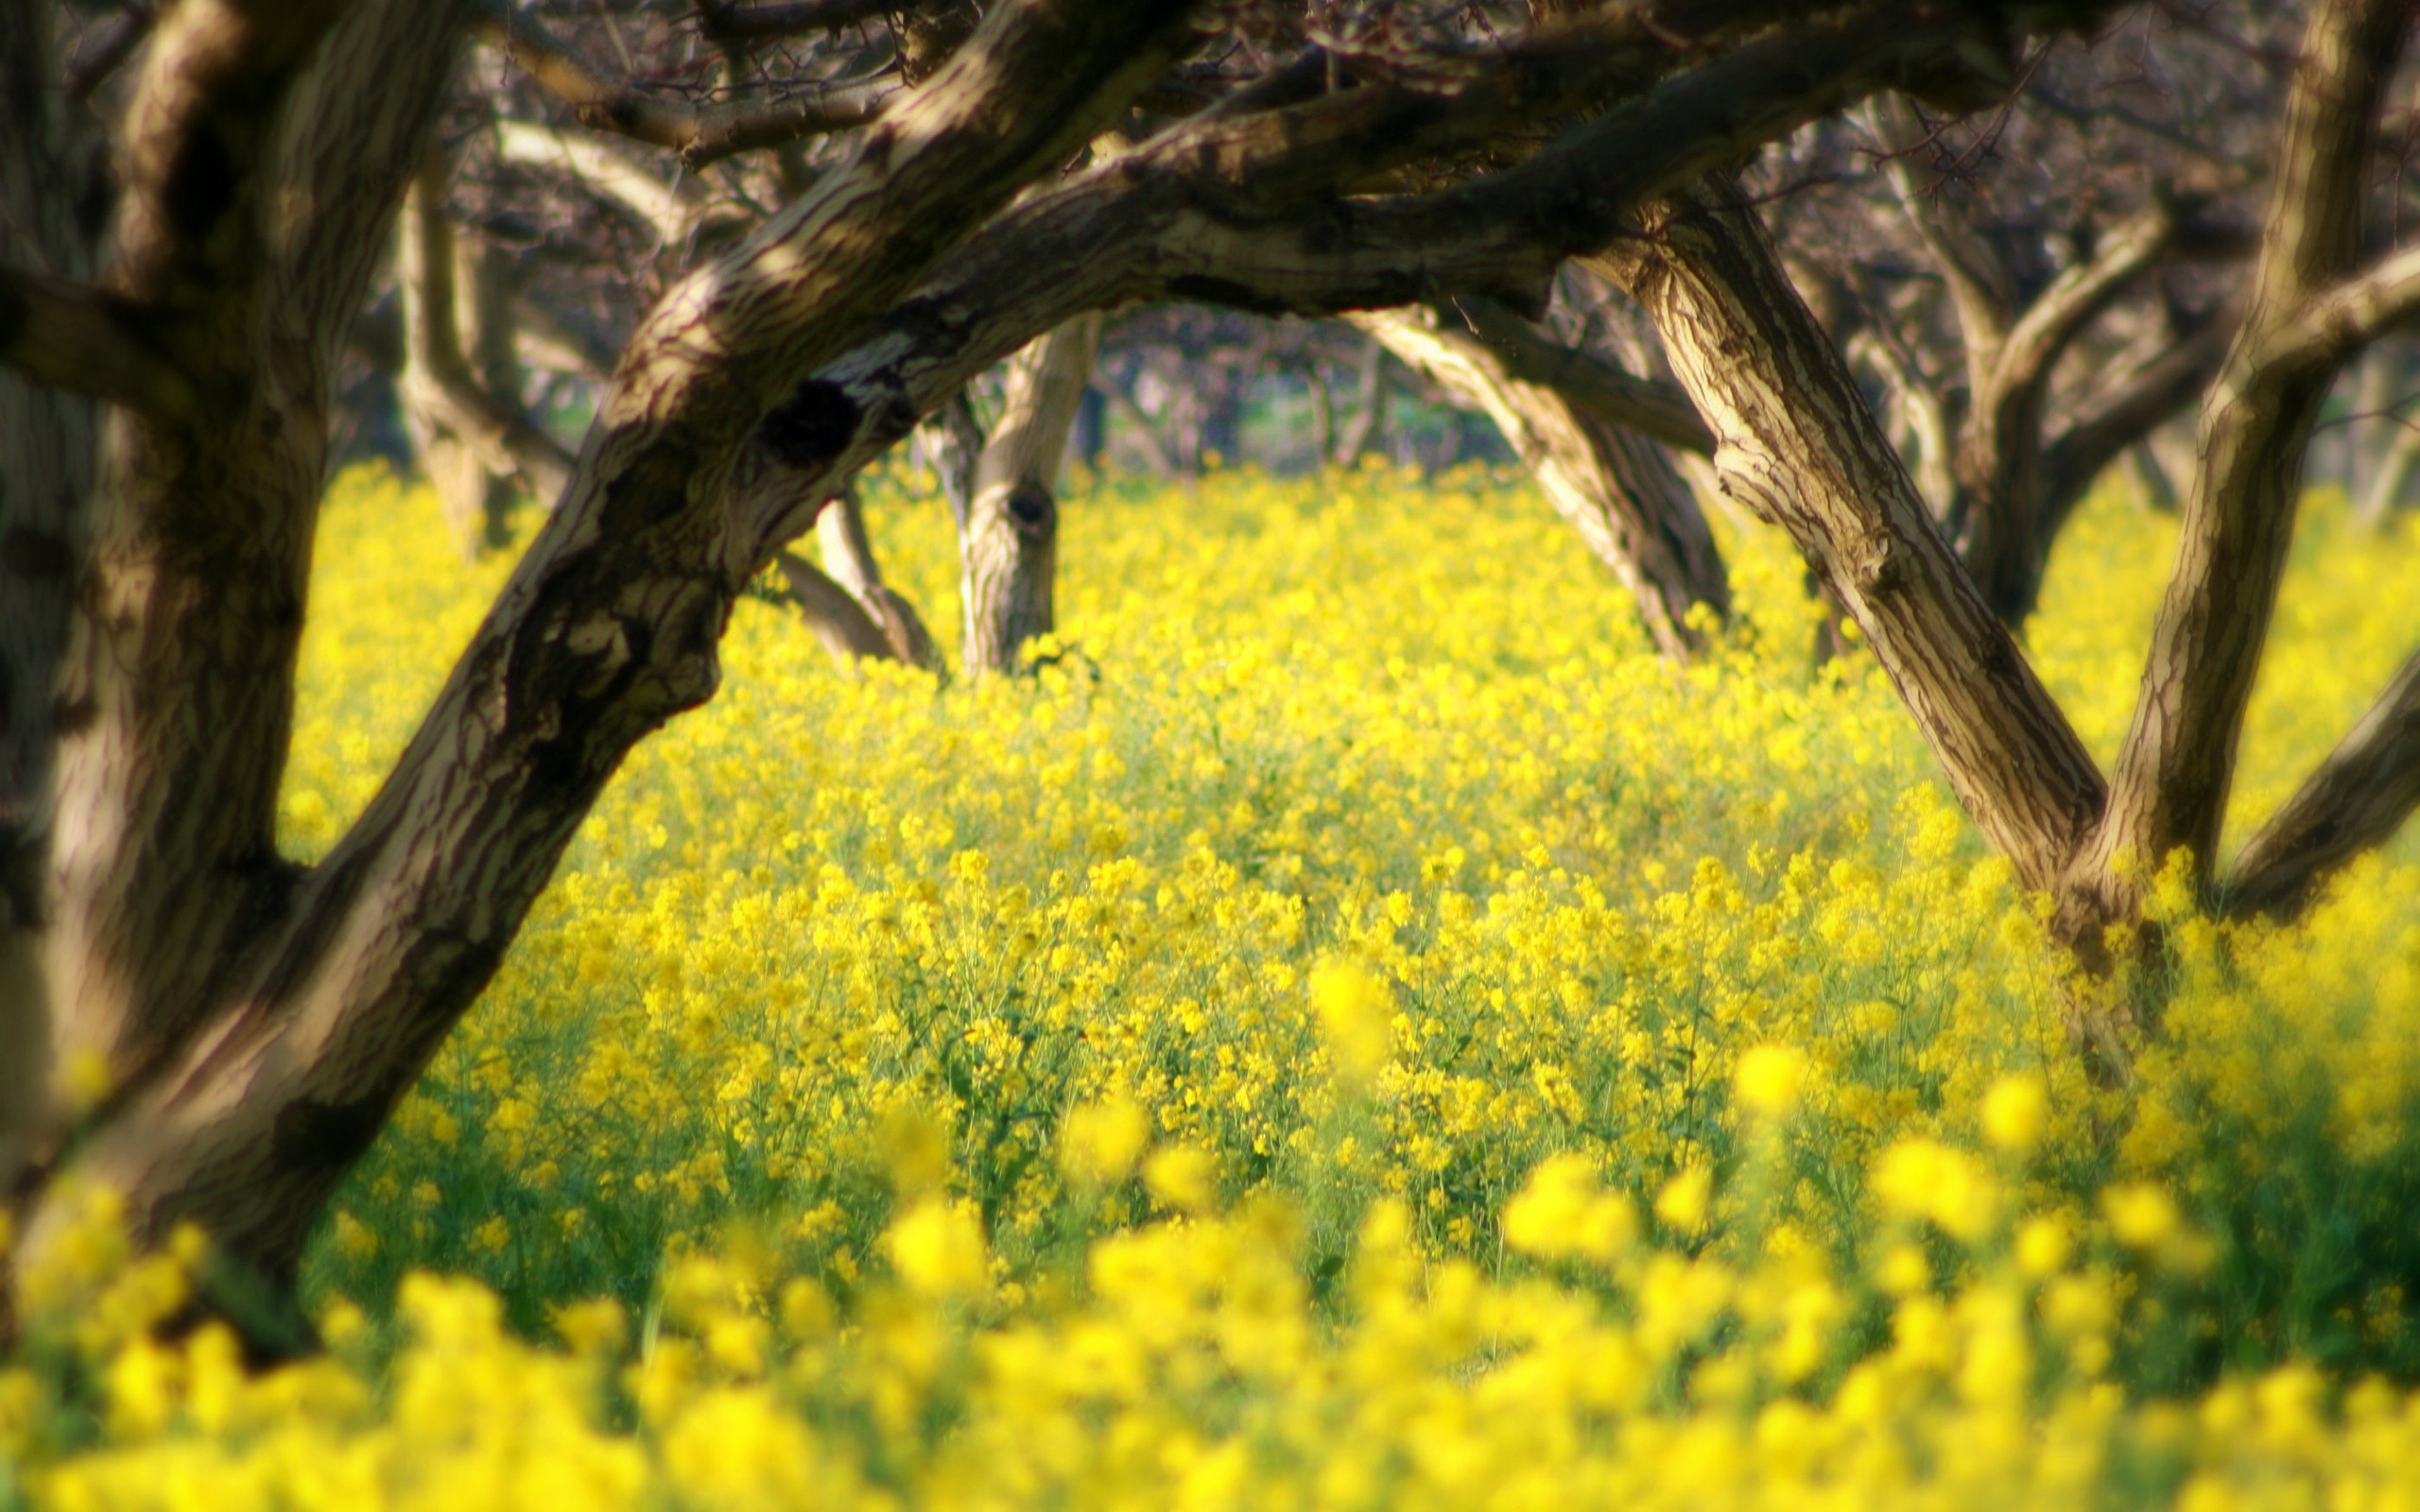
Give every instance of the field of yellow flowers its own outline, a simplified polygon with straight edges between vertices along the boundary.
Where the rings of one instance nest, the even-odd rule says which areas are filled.
[[[951,687],[897,668],[843,675],[770,596],[739,607],[719,698],[646,745],[608,794],[498,978],[336,1205],[306,1278],[323,1356],[248,1378],[223,1332],[169,1348],[146,1333],[183,1285],[176,1254],[127,1262],[105,1196],[34,1293],[36,1333],[0,1370],[0,1507],[575,1507],[2413,1506],[2420,1490],[2420,844],[2370,859],[2294,930],[2215,928],[2168,898],[2167,1037],[2125,1091],[2092,1085],[2066,1043],[2036,907],[1981,849],[1869,660],[1814,667],[1799,574],[1765,539],[1729,539],[1745,612],[1716,656],[1684,672],[1653,658],[1614,586],[1525,484],[1363,472],[1300,483],[1222,478],[1190,493],[1091,486],[1067,505],[1059,636],[1033,679]],[[337,484],[323,537],[285,824],[296,851],[316,854],[365,801],[503,571],[453,563],[428,496],[364,470]],[[2363,538],[2316,497],[2250,728],[2238,813],[2256,823],[2411,649],[2420,531]],[[2171,534],[2113,489],[2070,533],[2030,647],[2089,741],[2105,753],[2122,733]],[[938,626],[956,620],[947,518],[904,477],[871,501],[891,572]]]

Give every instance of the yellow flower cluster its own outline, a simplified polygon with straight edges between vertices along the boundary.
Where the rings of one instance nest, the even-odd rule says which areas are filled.
[[[2297,927],[2215,926],[2163,888],[2164,961],[2126,989],[2158,995],[2168,1033],[2125,1090],[2094,1084],[2062,1027],[2067,984],[2038,911],[1962,823],[1883,677],[1864,659],[1808,665],[1813,611],[1775,541],[1727,539],[1744,611],[1714,654],[1683,672],[1652,656],[1616,589],[1524,484],[1362,472],[1306,485],[1222,478],[1188,495],[1098,485],[1065,507],[1060,627],[1033,678],[951,687],[891,666],[840,673],[770,597],[738,607],[718,700],[642,746],[592,817],[494,983],[338,1199],[304,1280],[325,1354],[254,1376],[221,1326],[161,1342],[204,1246],[130,1259],[106,1193],[26,1286],[26,1343],[0,1366],[0,1505],[1163,1507],[2399,1505],[2420,1495],[2420,1351],[2403,1294],[2420,1253],[2420,879],[2410,840],[2362,863]],[[337,481],[323,533],[285,824],[297,851],[323,850],[367,799],[498,578],[454,563],[427,496],[366,471]],[[2363,604],[2420,601],[2420,533],[2355,539],[2319,499],[2246,742],[2246,818],[2281,799],[2408,651],[2408,629]],[[2055,566],[2031,648],[2090,742],[2121,734],[2168,529],[2114,493],[2094,500]],[[939,626],[955,621],[948,518],[903,475],[870,499],[890,572]]]

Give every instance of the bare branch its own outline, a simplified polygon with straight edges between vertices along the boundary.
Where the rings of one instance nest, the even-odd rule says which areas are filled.
[[[792,599],[818,638],[836,658],[846,664],[860,659],[903,660],[865,606],[816,564],[791,551],[783,550],[775,558]]]
[[[1987,386],[2000,348],[2017,313],[2014,282],[1997,250],[1972,222],[1942,203],[1943,184],[1921,178],[1915,160],[1934,137],[1910,102],[1896,94],[1875,98],[1860,114],[1881,149],[1882,165],[1910,224],[1931,256],[1951,293],[1969,363],[1972,388],[1980,393]]]
[[[2420,802],[2420,654],[2409,659],[2369,712],[2290,800],[2247,845],[2221,894],[2230,912],[2290,918],[2312,900],[2321,882],[2342,863],[2393,836]]]
[[[2186,405],[2210,384],[2225,358],[2230,334],[2225,321],[2212,319],[2136,369],[2069,422],[2043,450],[2040,472],[2042,528],[2053,536],[2095,480],[2127,449]]]
[[[699,208],[692,180],[676,185],[656,177],[599,138],[526,121],[510,120],[500,123],[496,134],[498,155],[507,163],[552,169],[572,176],[582,184],[630,211],[644,222],[666,244],[678,248],[685,238]]]
[[[2398,0],[2322,0],[2311,17],[2291,91],[2246,323],[2204,403],[2200,436],[2203,462],[2186,504],[2177,568],[2162,605],[2135,715],[2115,768],[2109,809],[2071,880],[2072,907],[2104,918],[2129,918],[2144,867],[2119,867],[2121,855],[2151,864],[2181,846],[2194,855],[2199,883],[2207,886],[2248,701],[2290,544],[2308,438],[2336,371],[2334,361],[2264,361],[2280,330],[2292,330],[2311,303],[2351,270],[2359,254],[2378,111],[2409,29],[2409,7]]]
[[[698,0],[698,8],[708,32],[717,39],[733,41],[759,41],[835,30],[892,13],[915,9],[915,0],[792,0],[783,3],[742,8],[731,0]]]
[[[2333,366],[2420,314],[2420,244],[2398,251],[2374,266],[2310,294],[2290,318],[2273,331],[2252,359],[2258,366],[2290,369],[2318,364]]]
[[[1685,664],[1704,647],[1688,611],[1703,603],[1721,616],[1729,611],[1729,587],[1709,529],[1686,486],[1651,444],[1616,430],[1558,389],[1518,374],[1495,342],[1465,331],[1452,305],[1437,309],[1409,308],[1357,315],[1352,319],[1412,368],[1487,414],[1537,479],[1554,507],[1632,594],[1648,633],[1667,656]],[[1534,344],[1564,352],[1557,344],[1532,335]]]
[[[1475,334],[1490,347],[1512,377],[1554,388],[1608,422],[1685,451],[1710,456],[1715,444],[1713,435],[1681,386],[1634,375],[1590,352],[1550,339],[1516,313],[1480,295],[1455,301],[1455,307]]]
[[[512,9],[505,0],[481,0],[475,23],[476,35],[522,68],[544,88],[569,105],[581,125],[627,136],[672,150],[689,166],[700,166],[738,153],[864,126],[875,117],[902,87],[895,78],[842,85],[771,100],[701,107],[648,94],[629,82],[605,77],[530,16]]]
[[[2046,384],[2051,368],[2083,330],[2132,283],[2167,254],[2176,240],[2179,215],[2169,206],[2157,206],[2134,216],[2105,235],[2091,261],[2066,268],[2011,324],[1994,362],[1994,389],[2003,391]]]

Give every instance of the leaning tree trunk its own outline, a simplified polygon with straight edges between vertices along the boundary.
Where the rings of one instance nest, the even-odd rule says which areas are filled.
[[[1055,491],[1062,458],[1077,410],[1087,387],[1101,326],[1098,315],[1085,317],[1030,344],[1009,364],[1003,412],[977,462],[961,536],[962,668],[971,679],[1015,671],[1020,647],[1055,628],[1053,599],[1059,511]]]
[[[311,533],[320,494],[330,369],[428,137],[465,9],[389,2],[344,9],[181,5],[161,17],[131,126],[111,294],[142,326],[80,319],[89,296],[0,269],[0,293],[39,297],[37,372],[80,340],[120,366],[78,375],[113,399],[63,681],[78,716],[60,723],[42,949],[58,1043],[107,1071],[112,1094],[81,1126],[47,1124],[32,1158],[5,1175],[17,1235],[6,1283],[54,1247],[93,1183],[120,1193],[135,1243],[150,1246],[188,1221],[212,1241],[212,1277],[288,1301],[304,1242],[325,1202],[490,977],[575,830],[631,746],[714,690],[718,640],[744,583],[846,475],[786,487],[769,518],[740,517],[735,476],[753,438],[755,472],[834,460],[867,414],[816,371],[1034,176],[1063,163],[1184,43],[1182,7],[1135,13],[1100,0],[1020,0],[992,11],[983,40],[879,121],[813,191],[658,302],[616,376],[569,486],[378,794],[323,862],[302,868],[275,850],[275,799],[288,738]],[[895,394],[874,417],[903,432],[916,411]]]
[[[1730,189],[1709,188],[1675,198],[1654,214],[1651,238],[1638,238],[1594,261],[1651,313],[1676,372],[1719,438],[1716,455],[1724,492],[1789,534],[1833,597],[1856,621],[1937,753],[1962,803],[2031,887],[2049,888],[2101,805],[2102,782],[2088,753],[1948,546],[1841,354],[1796,293],[1754,215]]]
[[[1685,662],[1703,648],[1703,638],[1690,612],[1701,605],[1719,621],[1730,611],[1727,574],[1704,517],[1685,483],[1654,443],[1582,410],[1554,387],[1519,379],[1485,341],[1433,307],[1412,307],[1356,316],[1355,322],[1417,371],[1486,412],[1534,476],[1555,508],[1632,594],[1650,636],[1665,655]]]

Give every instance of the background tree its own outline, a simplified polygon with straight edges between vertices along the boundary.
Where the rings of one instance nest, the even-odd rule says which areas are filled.
[[[87,1180],[121,1191],[140,1239],[192,1219],[212,1237],[215,1306],[284,1294],[319,1208],[486,983],[582,817],[631,746],[712,694],[731,605],[862,468],[1010,354],[1101,309],[1165,300],[1301,316],[1487,298],[1534,318],[1570,255],[1647,248],[1685,271],[1689,233],[1639,241],[1637,215],[1712,171],[1886,86],[1955,109],[2003,97],[2034,30],[2089,23],[2099,6],[1858,0],[1809,17],[1797,6],[1664,0],[1539,23],[1517,6],[1239,7],[1203,14],[1082,0],[911,7],[898,28],[823,3],[648,13],[683,69],[666,82],[604,73],[519,10],[358,1],[302,7],[184,0],[162,12],[122,84],[113,156],[124,166],[106,236],[68,130],[6,155],[9,196],[81,243],[0,273],[0,361],[102,400],[97,439],[49,464],[9,457],[8,570],[53,586],[8,602],[10,907],[0,953],[8,1044],[51,1047],[44,1072],[6,1104],[20,1258],[41,1254]],[[273,826],[333,393],[406,187],[439,144],[469,173],[541,170],[441,130],[445,83],[472,27],[584,123],[678,157],[655,222],[638,188],[473,229],[542,245],[561,219],[614,226],[643,316],[579,308],[596,285],[577,259],[526,258],[527,308],[556,307],[570,344],[628,329],[553,507],[377,796],[322,860],[304,868],[279,853]],[[1821,462],[1854,526],[1796,532],[1901,679],[1985,831],[2009,848],[2081,833],[2093,793],[2014,652],[1878,446],[1853,383],[1749,402],[1760,354],[1838,355],[1772,277],[1722,249],[1763,245],[1744,232],[1705,253],[1764,300],[1719,372],[1682,318],[1682,275],[1616,264],[1661,322],[1731,476]],[[2301,395],[2346,338],[2400,313],[2401,284],[2353,270],[2334,230],[2281,210],[2247,374]],[[2378,96],[2344,59],[2385,55],[2385,7],[2336,5],[2313,53],[2349,103],[2305,104],[2282,161],[2330,165],[2278,197],[2337,216]],[[34,75],[9,111],[65,114],[50,14],[34,0],[0,0],[9,66]],[[2197,488],[2189,518],[2220,516],[2212,592],[2256,592],[2278,532],[2240,565],[2231,514],[2244,507],[2224,471]],[[2274,422],[2214,450],[2273,457]],[[1791,424],[1861,457],[1862,473],[1828,462]],[[1132,145],[1085,163],[1079,155],[1123,121]],[[272,1345],[269,1311],[244,1306],[256,1343]],[[2179,829],[2166,808],[2137,842]]]

